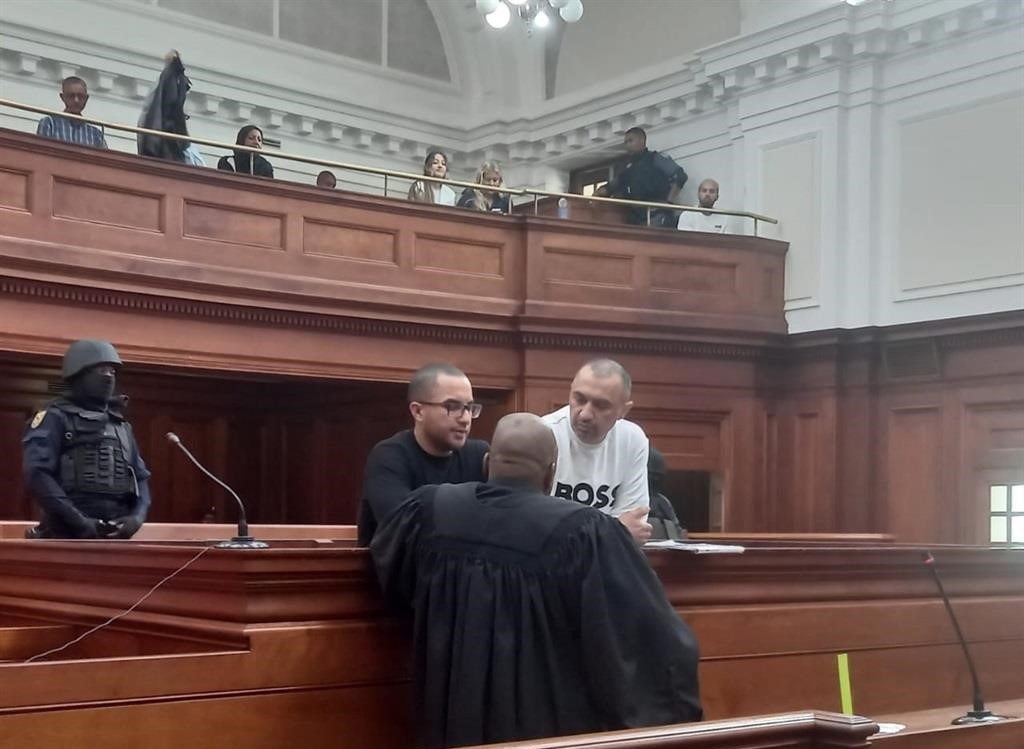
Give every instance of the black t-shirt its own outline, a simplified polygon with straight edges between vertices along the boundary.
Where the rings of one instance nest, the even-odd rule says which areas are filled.
[[[371,450],[365,466],[363,491],[358,513],[358,542],[360,546],[368,546],[378,526],[414,491],[423,486],[433,484],[475,482],[484,480],[483,459],[489,448],[488,442],[469,438],[463,447],[444,457],[433,456],[422,449],[416,441],[412,430],[405,430],[379,443]]]

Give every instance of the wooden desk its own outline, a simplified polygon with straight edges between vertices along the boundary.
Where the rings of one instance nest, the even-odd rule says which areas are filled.
[[[85,735],[102,739],[105,749],[193,745],[238,729],[252,747],[334,747],[342,734],[362,748],[385,749],[409,746],[411,733],[408,639],[403,627],[383,607],[366,553],[347,541],[283,540],[264,551],[207,550],[195,542],[0,541],[0,662],[0,715],[0,747],[69,746]],[[969,692],[967,675],[950,626],[916,548],[896,545],[786,546],[751,544],[745,554],[696,556],[665,550],[648,554],[673,603],[691,624],[702,646],[702,691],[709,720],[796,711],[840,709],[834,654],[849,652],[856,709],[866,715],[923,710],[960,703]],[[994,701],[1024,698],[1024,553],[967,547],[933,548],[976,658],[987,696]],[[203,552],[201,556],[123,619],[45,662],[24,664],[26,656],[59,644],[131,606],[155,584]]]
[[[906,726],[906,730],[893,734],[877,734],[871,738],[871,744],[879,749],[1021,749],[1024,745],[1024,699],[988,703],[987,707],[994,713],[1010,717],[1006,722],[968,726],[950,726],[952,720],[966,713],[970,706],[966,704],[914,712],[872,717],[879,722],[901,723]]]
[[[492,749],[721,749],[764,749],[768,747],[794,749],[828,749],[869,747],[867,739],[876,729],[876,724],[864,718],[827,713],[803,712],[662,727],[608,732],[560,738],[485,745]]]

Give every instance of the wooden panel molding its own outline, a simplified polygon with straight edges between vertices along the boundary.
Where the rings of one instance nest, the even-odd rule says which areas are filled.
[[[85,629],[134,603],[155,582],[186,563],[187,567],[120,621],[41,664],[7,663],[0,671],[0,724],[6,737],[71,737],[88,725],[105,746],[130,746],[138,716],[154,737],[173,736],[178,744],[194,744],[209,727],[245,716],[253,747],[280,745],[275,729],[289,713],[320,727],[345,714],[345,736],[360,736],[360,746],[377,749],[409,745],[412,729],[408,632],[384,606],[366,552],[345,541],[328,541],[312,526],[294,529],[293,540],[274,540],[269,550],[241,553],[182,541],[58,542],[0,541],[0,640],[12,654]],[[746,540],[744,555],[698,555],[656,550],[648,555],[671,601],[691,625],[702,647],[701,688],[709,720],[738,719],[761,712],[836,710],[835,652],[849,652],[859,713],[871,716],[960,704],[970,693],[966,670],[950,624],[922,562],[922,547],[840,541],[802,542],[796,539]],[[1006,550],[943,548],[935,551],[993,702],[1024,698],[1019,672],[1024,665],[1024,577],[1018,555]],[[705,728],[721,740],[713,746],[734,746],[713,722],[685,728],[680,735],[701,735]],[[306,747],[336,745],[337,732],[302,733]],[[863,728],[856,736],[868,736],[872,720],[850,718],[835,723]],[[587,737],[548,740],[539,746],[586,745]],[[660,728],[628,733],[650,738],[675,729]],[[190,538],[203,526],[178,529]],[[759,746],[779,738],[759,733]]]
[[[308,255],[315,255],[344,260],[352,260],[364,262],[376,262],[394,266],[398,265],[397,231],[383,231],[376,228],[306,218],[303,225],[303,252]]]
[[[461,240],[416,233],[414,241],[414,268],[436,271],[455,271],[462,275],[500,278],[505,275],[505,254],[503,245],[498,243],[489,243]]]
[[[27,172],[8,169],[0,169],[0,208],[28,212],[29,208],[30,183],[31,174]]]
[[[651,290],[664,291],[692,291],[723,294],[732,294],[736,292],[737,276],[737,266],[731,264],[699,262],[661,258],[653,258],[651,262]]]
[[[284,227],[286,219],[285,215],[234,207],[223,204],[214,204],[185,200],[183,204],[184,217],[183,236],[187,237],[276,250],[284,250]]]
[[[526,260],[528,244],[594,248],[594,253],[625,256],[617,246],[636,230],[520,216],[499,216],[413,204],[404,200],[335,191],[331,193],[281,180],[258,180],[44,140],[27,134],[0,131],[0,158],[5,165],[7,201],[20,208],[30,179],[42,206],[52,206],[52,211],[35,210],[23,221],[6,223],[0,231],[0,275],[115,291],[124,291],[268,308],[306,306],[358,318],[475,328],[520,330],[530,276],[584,280],[593,275],[622,284],[621,267],[605,268],[593,257],[577,268],[548,268],[542,253]],[[548,320],[550,332],[576,333],[580,325],[562,320],[593,320],[592,307],[601,306],[628,328],[615,332],[595,323],[586,333],[599,338],[618,332],[624,337],[647,317],[656,317],[664,327],[707,328],[706,338],[739,336],[761,342],[786,330],[781,292],[768,301],[750,297],[745,287],[721,296],[714,316],[679,315],[654,295],[644,279],[627,280],[622,298],[608,299],[604,288],[578,288]],[[760,273],[765,265],[781,269],[786,245],[771,240],[739,236],[729,239],[731,257],[745,278]],[[688,245],[672,232],[643,231],[644,251],[666,257],[708,252],[707,248]],[[60,222],[77,221],[85,227],[69,236]],[[348,256],[365,262],[335,262]]]
[[[61,178],[54,178],[53,183],[52,207],[53,217],[101,224],[162,234],[164,228],[163,213],[163,196],[156,194],[151,194],[104,185]]]
[[[630,289],[633,284],[633,259],[629,256],[595,252],[587,250],[563,248],[546,248],[544,258],[545,273],[544,278],[546,282],[580,286],[609,287]]]

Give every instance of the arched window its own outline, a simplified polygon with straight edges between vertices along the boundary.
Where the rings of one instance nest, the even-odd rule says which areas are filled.
[[[450,70],[438,26],[426,0],[215,0],[148,0],[149,4],[228,26],[237,30],[266,35],[290,43],[442,81],[451,81]]]

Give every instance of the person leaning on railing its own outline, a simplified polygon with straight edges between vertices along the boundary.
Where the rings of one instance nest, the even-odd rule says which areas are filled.
[[[507,213],[509,209],[509,196],[505,193],[492,189],[465,188],[458,202],[458,207],[469,208],[479,211],[488,212]],[[475,182],[488,188],[497,188],[503,186],[503,179],[499,163],[490,161],[482,164],[476,175]]]
[[[440,183],[418,180],[412,184],[408,193],[408,200],[415,202],[454,206],[456,202],[456,193],[450,186]],[[423,175],[444,179],[448,174],[448,157],[443,151],[435,149],[428,152],[424,161]]]
[[[274,177],[273,167],[268,160],[258,154],[253,154],[247,151],[234,150],[234,156],[225,156],[218,161],[217,169],[270,178]],[[258,149],[262,149],[263,137],[262,131],[258,126],[250,124],[242,127],[239,131],[236,138],[236,144]]]
[[[49,115],[42,118],[38,123],[36,135],[68,143],[104,149],[108,148],[102,131],[93,125],[73,119]],[[64,112],[75,115],[81,115],[89,99],[86,82],[77,76],[71,76],[63,79],[60,97],[65,105]]]

